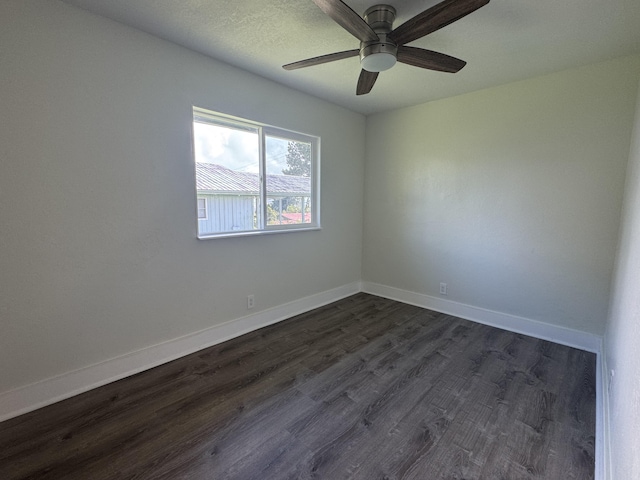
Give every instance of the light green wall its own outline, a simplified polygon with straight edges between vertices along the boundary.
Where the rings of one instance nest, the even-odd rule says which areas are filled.
[[[358,281],[361,273],[362,215],[365,117],[56,1],[42,0],[3,0],[0,4],[0,367],[1,392],[266,309]],[[194,176],[190,138],[192,104],[322,137],[322,231],[203,241],[196,240]],[[255,294],[256,308],[248,313],[246,295]]]
[[[367,117],[363,280],[438,297],[439,282],[448,283],[449,300],[601,335],[604,330],[616,244],[640,64],[638,56],[575,69],[413,107]]]
[[[605,337],[606,376],[611,385],[604,390],[610,392],[608,404],[609,408],[612,479],[640,479],[640,388],[640,356],[637,349],[640,343],[640,90],[639,90],[633,139],[627,174],[623,214],[621,222],[620,240],[613,285],[610,315]],[[614,377],[610,375],[611,370],[615,372]]]

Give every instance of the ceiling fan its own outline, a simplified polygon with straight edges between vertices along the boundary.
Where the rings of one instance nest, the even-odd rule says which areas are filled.
[[[391,28],[396,16],[396,8],[385,4],[375,5],[366,10],[362,18],[341,0],[312,0],[319,8],[360,41],[360,48],[315,57],[284,65],[284,70],[290,70],[317,65],[352,57],[359,55],[362,69],[358,80],[356,95],[369,94],[377,79],[379,72],[387,70],[395,65],[396,61],[426,69],[455,73],[466,65],[466,61],[433,51],[405,45],[456,21],[489,3],[489,0],[445,0],[417,15],[395,29]]]

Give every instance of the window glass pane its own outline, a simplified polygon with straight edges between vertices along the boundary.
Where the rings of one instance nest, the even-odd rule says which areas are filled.
[[[230,122],[226,124],[212,124],[194,116],[193,130],[194,134],[194,152],[196,164],[196,182],[197,196],[205,202],[210,211],[205,213],[204,218],[200,216],[200,201],[198,207],[198,232],[200,236],[208,234],[255,230],[261,228],[262,209],[260,199],[259,129],[244,125],[238,126]]]
[[[266,153],[266,173],[267,225],[311,224],[312,220],[311,188],[312,166],[312,145],[309,143],[266,135],[265,139]]]

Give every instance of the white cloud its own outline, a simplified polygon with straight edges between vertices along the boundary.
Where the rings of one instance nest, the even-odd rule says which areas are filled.
[[[195,158],[197,162],[217,163],[233,170],[255,173],[259,172],[258,158],[259,152],[258,137],[257,133],[197,122],[194,122],[194,142]],[[288,167],[286,161],[288,140],[266,136],[266,168],[267,174],[282,174],[282,170]]]
[[[259,169],[258,162],[258,137],[256,133],[194,122],[194,142],[195,158],[197,162],[217,163],[233,170],[258,173]]]
[[[266,141],[266,166],[267,174],[281,174],[283,169],[287,167],[286,159],[288,140],[267,136]]]

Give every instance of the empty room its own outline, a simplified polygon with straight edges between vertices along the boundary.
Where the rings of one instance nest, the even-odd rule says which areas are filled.
[[[363,0],[182,0],[0,0],[0,479],[546,479],[640,480],[640,120],[640,3],[635,0],[406,0],[379,4]]]

